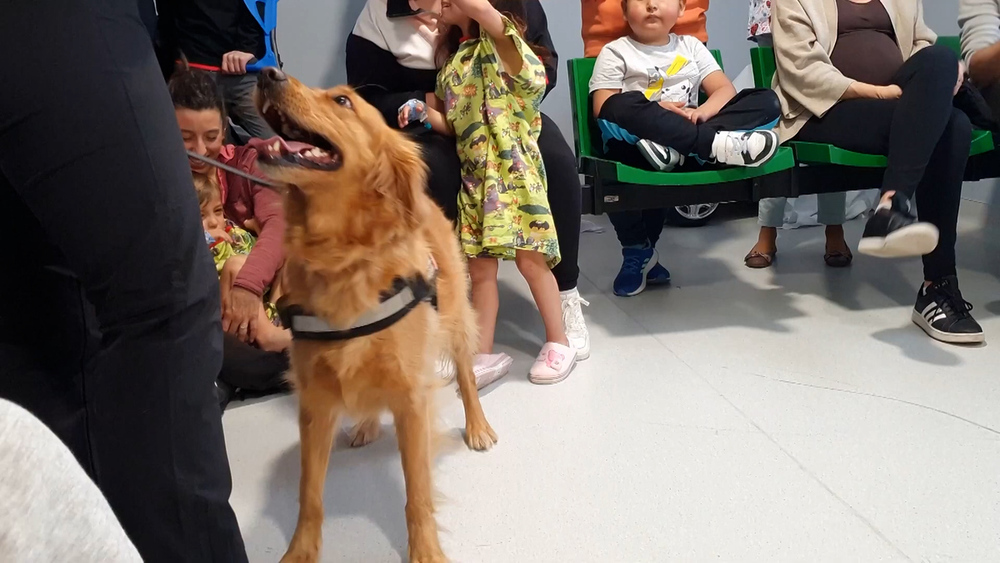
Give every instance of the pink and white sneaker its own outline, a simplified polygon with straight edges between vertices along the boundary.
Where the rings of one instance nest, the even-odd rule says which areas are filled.
[[[513,359],[508,355],[503,353],[497,354],[477,354],[474,361],[473,370],[476,382],[477,389],[482,389],[502,378],[508,373],[510,368],[513,363]]]
[[[577,358],[577,352],[574,348],[553,342],[548,342],[543,347],[539,355],[529,371],[529,381],[535,384],[552,384],[560,382],[567,378],[575,365]]]

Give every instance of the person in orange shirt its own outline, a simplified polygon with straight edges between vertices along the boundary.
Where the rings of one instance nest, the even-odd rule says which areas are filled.
[[[626,35],[628,29],[625,19],[621,0],[582,0],[582,36],[584,44],[585,57],[596,57],[605,44]],[[678,35],[689,35],[697,37],[703,44],[708,42],[706,14],[709,8],[709,0],[687,0],[684,13],[673,28],[673,32]]]

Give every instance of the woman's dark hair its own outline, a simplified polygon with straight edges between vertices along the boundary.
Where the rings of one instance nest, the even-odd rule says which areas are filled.
[[[167,84],[175,109],[188,109],[197,111],[217,109],[225,124],[226,118],[225,107],[221,91],[212,73],[203,70],[191,68],[183,56],[181,62]]]
[[[496,10],[513,22],[522,38],[526,41],[534,54],[543,64],[552,56],[546,48],[528,42],[525,34],[527,30],[527,13],[522,0],[489,0]],[[461,27],[452,25],[446,30],[441,41],[438,46],[435,55],[436,66],[443,67],[450,57],[456,53],[463,39]],[[479,23],[473,20],[470,24],[470,37],[478,37],[480,33]]]

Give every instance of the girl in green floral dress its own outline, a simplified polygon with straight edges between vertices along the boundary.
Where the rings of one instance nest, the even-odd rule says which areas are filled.
[[[463,186],[458,198],[460,243],[469,260],[473,305],[477,312],[481,337],[479,362],[492,355],[494,331],[499,304],[497,282],[498,260],[513,260],[529,286],[546,328],[546,342],[528,376],[534,383],[555,383],[567,378],[576,362],[576,352],[569,344],[563,327],[558,287],[550,269],[560,258],[554,223],[549,208],[544,168],[537,144],[541,123],[539,107],[547,84],[543,64],[524,40],[510,13],[501,14],[488,0],[442,0],[441,22],[447,27],[442,42],[442,55],[448,57],[438,76],[437,98],[447,122],[444,126],[456,137],[458,154],[462,163]]]

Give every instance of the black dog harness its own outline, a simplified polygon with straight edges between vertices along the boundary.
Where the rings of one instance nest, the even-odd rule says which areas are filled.
[[[432,273],[429,279],[422,276],[407,279],[397,278],[390,289],[381,294],[379,306],[363,315],[351,326],[333,326],[325,320],[310,314],[300,305],[283,303],[284,298],[280,299],[278,305],[278,312],[283,325],[291,330],[293,339],[315,341],[342,341],[371,335],[391,327],[422,303],[429,302],[436,310],[437,306],[435,278]]]

